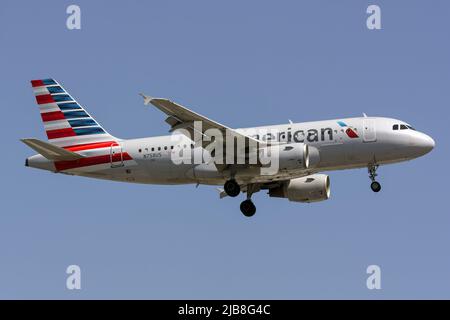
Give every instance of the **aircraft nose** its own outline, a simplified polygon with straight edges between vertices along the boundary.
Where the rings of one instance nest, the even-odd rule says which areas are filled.
[[[435,146],[435,141],[429,136],[425,134],[421,134],[420,137],[417,138],[416,144],[418,148],[419,148],[422,154],[425,154],[430,152]]]

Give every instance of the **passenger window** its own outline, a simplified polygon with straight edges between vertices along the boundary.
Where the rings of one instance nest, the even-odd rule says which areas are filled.
[[[154,147],[152,147],[151,149],[152,153],[154,151]]]
[[[402,124],[400,127],[401,131],[402,130],[408,129],[407,126]]]
[[[394,124],[396,125],[393,125],[393,130],[398,130],[398,126],[399,128],[398,124]]]
[[[142,151],[142,149],[138,149],[138,152],[141,153]]]
[[[158,147],[158,151],[162,150],[161,149],[161,147]]]
[[[164,150],[167,150],[167,146],[164,146]]]
[[[174,147],[174,146],[169,147],[171,148],[172,151]]]

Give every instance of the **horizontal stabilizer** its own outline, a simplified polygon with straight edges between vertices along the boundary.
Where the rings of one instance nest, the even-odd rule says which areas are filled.
[[[84,156],[74,152],[69,151],[60,147],[54,145],[34,138],[30,138],[28,139],[21,139],[21,141],[40,154],[49,160],[55,161],[59,161],[76,160],[83,158]]]

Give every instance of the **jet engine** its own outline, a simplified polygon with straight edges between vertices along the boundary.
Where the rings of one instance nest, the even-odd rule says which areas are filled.
[[[262,157],[266,160],[274,161],[275,157],[279,158],[278,159],[278,166],[279,170],[286,170],[305,169],[312,168],[316,166],[320,160],[319,153],[318,149],[303,143],[292,143],[290,144],[283,144],[271,146],[265,149]]]
[[[290,201],[299,202],[314,202],[326,200],[330,197],[330,180],[328,175],[320,174],[315,174],[294,179],[284,182],[281,186],[269,189],[269,197],[275,197],[286,198]]]

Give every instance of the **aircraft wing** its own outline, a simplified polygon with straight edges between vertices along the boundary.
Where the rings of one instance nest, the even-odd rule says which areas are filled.
[[[242,150],[237,150],[237,156],[244,161],[236,163],[244,163],[251,153],[256,154],[260,148],[268,144],[264,141],[258,140],[250,136],[246,135],[197,113],[183,106],[164,98],[155,98],[141,94],[144,99],[144,105],[151,104],[167,115],[166,121],[171,127],[170,132],[180,129],[186,129],[179,131],[194,141],[196,145],[198,144],[205,148],[215,136],[208,136],[207,129],[217,129],[222,133],[223,145],[223,154],[225,157],[227,138],[240,138],[246,144],[237,144],[238,149],[244,147]],[[221,171],[227,168],[227,165],[215,163],[217,169]],[[201,122],[201,130],[193,123],[198,121]],[[260,164],[255,165],[260,166]]]
[[[187,129],[192,135],[195,129],[194,126],[195,121],[202,121],[202,128],[201,132],[196,132],[205,135],[206,130],[213,128],[220,130],[225,134],[230,134],[235,137],[241,137],[253,141],[254,143],[265,144],[265,142],[258,140],[246,135],[244,135],[224,125],[212,120],[176,103],[164,98],[155,98],[141,94],[144,99],[144,104],[151,104],[163,112],[168,116],[165,121],[171,126],[170,133],[178,129]],[[193,135],[190,138],[192,139]]]

